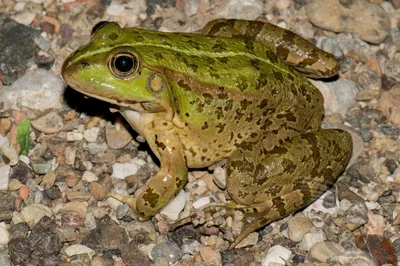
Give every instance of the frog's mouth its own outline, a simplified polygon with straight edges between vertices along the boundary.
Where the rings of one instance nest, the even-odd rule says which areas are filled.
[[[94,98],[111,104],[110,111],[114,112],[120,110],[120,107],[124,107],[130,109],[138,111],[144,111],[143,105],[147,103],[145,102],[130,101],[128,102],[122,101],[106,97],[103,97],[96,94],[92,94],[85,91],[74,89],[76,90],[83,94],[86,98]]]

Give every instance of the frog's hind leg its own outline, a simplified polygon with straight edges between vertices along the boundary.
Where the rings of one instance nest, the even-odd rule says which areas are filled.
[[[238,149],[229,159],[227,166],[228,178],[227,189],[232,198],[236,203],[248,206],[242,210],[245,215],[243,230],[231,245],[231,249],[250,233],[267,224],[291,214],[307,206],[323,194],[336,180],[345,167],[350,157],[352,149],[352,140],[349,133],[338,129],[330,129],[328,130],[321,130],[297,136],[279,146],[266,151],[259,144],[251,150]]]

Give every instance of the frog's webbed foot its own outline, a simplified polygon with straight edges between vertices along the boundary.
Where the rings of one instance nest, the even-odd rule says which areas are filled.
[[[209,205],[200,210],[197,210],[188,216],[180,219],[170,225],[170,232],[186,224],[191,223],[196,227],[198,225],[215,226],[219,227],[224,234],[226,239],[232,242],[228,249],[232,249],[252,232],[263,226],[266,222],[261,219],[258,214],[254,213],[258,206],[247,206],[235,204],[233,201],[226,204],[221,204]],[[242,231],[238,234],[234,235],[231,228],[228,224],[228,218],[234,223],[242,223]],[[265,216],[264,212],[262,215]]]

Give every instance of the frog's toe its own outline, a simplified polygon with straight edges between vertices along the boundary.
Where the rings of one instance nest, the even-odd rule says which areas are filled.
[[[117,199],[117,200],[122,202],[128,205],[132,210],[132,211],[136,213],[136,206],[137,198],[133,197],[125,196],[123,196],[114,192],[109,192],[106,196],[108,199],[109,197],[113,198]]]

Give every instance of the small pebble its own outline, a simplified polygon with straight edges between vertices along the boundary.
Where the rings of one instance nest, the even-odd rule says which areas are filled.
[[[22,186],[19,190],[19,195],[23,201],[24,200],[29,196],[30,191],[28,187],[24,186]]]
[[[136,164],[126,163],[114,163],[112,167],[112,177],[118,178],[119,179],[123,179],[128,176],[136,174],[139,168]]]
[[[89,171],[85,171],[82,176],[82,181],[85,181],[89,183],[92,182],[98,181],[98,178],[93,172]]]
[[[19,160],[18,154],[17,152],[11,144],[7,143],[4,143],[0,148],[0,154],[3,159],[3,161],[11,166],[13,166],[17,164]]]
[[[173,221],[177,220],[181,211],[184,209],[186,202],[186,194],[184,190],[181,190],[174,199],[169,202],[160,212],[163,216],[164,215]]]
[[[67,132],[66,137],[67,141],[78,141],[83,140],[83,134],[78,132]]]
[[[200,254],[204,262],[208,264],[206,265],[217,265],[215,266],[221,265],[222,261],[222,258],[220,252],[208,246],[201,246],[199,252],[200,250]]]
[[[97,139],[99,132],[99,128],[97,127],[92,127],[94,128],[86,129],[83,134],[85,140],[89,142],[95,142]]]
[[[8,188],[9,179],[10,171],[10,165],[0,165],[0,191],[3,190],[7,190]]]
[[[69,257],[73,257],[71,256],[82,254],[86,254],[91,258],[95,255],[95,251],[92,249],[84,245],[76,244],[74,244],[65,249],[65,254]]]
[[[262,266],[272,266],[270,265],[278,266],[282,265],[282,266],[286,265],[286,263],[290,258],[292,254],[292,252],[288,249],[279,245],[278,245],[271,247],[268,251],[266,255],[262,260]]]
[[[213,175],[214,181],[217,186],[221,189],[225,189],[226,187],[226,171],[222,167],[218,167],[214,170]]]
[[[0,245],[4,245],[8,244],[8,243],[10,239],[10,235],[6,225],[4,222],[1,222],[0,225]]]
[[[199,209],[205,206],[211,202],[210,198],[208,197],[203,197],[199,199],[193,203],[193,207],[196,209]]]
[[[310,231],[312,225],[308,217],[301,213],[300,213],[288,219],[288,235],[291,240],[295,242],[299,242],[303,239],[304,235]]]
[[[329,259],[333,259],[337,256],[342,255],[345,251],[345,249],[338,244],[337,244],[333,242],[326,241],[324,242],[319,242],[313,245],[309,251],[309,255],[320,262],[326,263]]]
[[[48,134],[56,133],[62,130],[64,126],[63,118],[58,114],[55,112],[50,112],[43,116],[31,121],[31,123],[33,127],[41,132]]]
[[[37,223],[45,216],[52,217],[52,213],[51,209],[46,206],[42,204],[32,204],[22,209],[21,214],[23,219],[31,228]]]
[[[299,248],[303,249],[304,250],[309,251],[313,245],[319,242],[325,241],[326,239],[325,233],[321,231],[317,231],[315,232],[310,232],[304,235],[303,239],[299,244]]]

